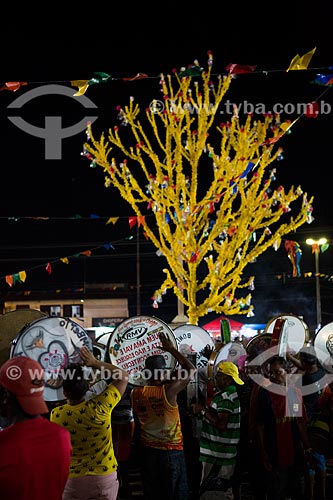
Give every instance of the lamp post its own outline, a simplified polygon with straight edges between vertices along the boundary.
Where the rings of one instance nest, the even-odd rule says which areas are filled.
[[[319,262],[320,245],[323,245],[327,243],[327,238],[320,238],[319,240],[315,240],[311,238],[306,240],[306,244],[311,245],[312,247],[312,253],[314,253],[315,259],[315,269],[316,291],[316,318],[317,322],[316,329],[316,333],[320,329],[322,321],[321,308],[320,279]]]

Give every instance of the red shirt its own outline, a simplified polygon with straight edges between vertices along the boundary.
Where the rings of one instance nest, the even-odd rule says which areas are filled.
[[[0,494],[1,500],[61,500],[63,491],[68,477],[71,454],[72,450],[69,432],[56,424],[43,417],[39,417],[34,419],[22,421],[0,431]]]

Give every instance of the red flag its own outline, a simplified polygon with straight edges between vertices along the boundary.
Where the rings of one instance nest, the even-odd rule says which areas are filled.
[[[92,252],[89,250],[84,251],[80,252],[81,255],[89,256],[90,257]]]
[[[226,68],[227,71],[231,74],[242,74],[249,73],[254,72],[257,66],[255,65],[253,66],[249,65],[229,64]]]
[[[197,250],[197,251],[193,253],[190,259],[191,264],[192,263],[196,261],[199,255],[200,251],[201,250]]]
[[[133,217],[129,217],[129,223],[130,229],[131,229],[135,226],[137,222],[137,217],[135,216],[131,216]]]
[[[25,85],[27,85],[27,82],[6,82],[0,89],[1,90],[7,90],[15,92],[16,91],[22,86]]]
[[[312,102],[307,104],[305,112],[305,116],[309,118],[317,118],[319,114],[319,106],[317,102],[315,101]]]
[[[134,81],[136,80],[148,78],[148,75],[143,73],[137,73],[137,75],[133,77],[122,78],[123,81]]]

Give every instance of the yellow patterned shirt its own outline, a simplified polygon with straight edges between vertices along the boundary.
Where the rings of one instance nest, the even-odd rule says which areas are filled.
[[[69,478],[88,475],[105,475],[117,471],[117,461],[115,457],[112,442],[111,419],[111,414],[114,408],[121,399],[121,395],[116,387],[110,383],[102,393],[88,400],[76,405],[65,404],[55,408],[51,411],[50,420],[58,424],[66,429],[70,432],[73,451],[71,459]]]

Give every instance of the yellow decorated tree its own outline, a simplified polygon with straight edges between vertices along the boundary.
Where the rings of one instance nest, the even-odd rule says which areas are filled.
[[[281,123],[279,115],[266,114],[258,120],[248,114],[242,122],[235,107],[228,122],[218,123],[219,109],[232,81],[232,75],[214,75],[212,71],[213,58],[210,53],[206,71],[195,61],[191,67],[160,78],[163,99],[154,101],[143,113],[131,97],[128,105],[118,109],[122,125],[126,125],[126,139],[122,138],[122,127],[115,126],[96,140],[89,125],[84,152],[93,167],[101,166],[105,173],[105,187],[114,187],[131,206],[143,231],[166,261],[165,279],[154,295],[154,307],[158,306],[167,290],[171,289],[185,309],[190,324],[197,324],[199,318],[212,311],[227,315],[242,314],[253,315],[251,292],[254,287],[254,276],[244,278],[244,269],[270,247],[278,249],[284,236],[294,231],[306,222],[312,222],[312,197],[309,201],[300,187],[285,190],[282,186],[273,187],[275,180],[275,169],[267,167],[277,160],[282,150],[275,145],[291,126],[290,122]],[[292,214],[291,206],[294,202],[296,207]]]

